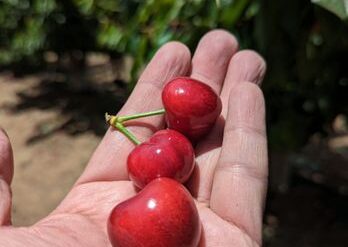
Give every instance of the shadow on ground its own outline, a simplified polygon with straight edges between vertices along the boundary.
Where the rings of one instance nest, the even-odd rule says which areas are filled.
[[[328,140],[313,141],[307,144],[301,151],[290,154],[279,154],[271,153],[270,178],[269,194],[267,199],[264,223],[264,246],[269,247],[274,247],[278,246],[287,247],[293,246],[302,247],[345,247],[348,243],[348,237],[347,233],[348,225],[348,216],[347,212],[348,204],[348,151],[346,142],[339,143],[338,141],[348,137],[347,133],[332,137]]]
[[[264,235],[264,246],[269,247],[274,247],[278,246],[287,247],[293,246],[304,247],[310,246],[323,247],[342,247],[347,246],[348,240],[347,230],[348,226],[348,215],[346,212],[348,205],[348,196],[339,194],[335,190],[308,181],[299,177],[295,176],[291,188],[285,193],[270,193],[268,197],[265,220]]]
[[[122,106],[127,98],[128,93],[123,82],[118,80],[94,83],[87,79],[85,74],[72,75],[61,73],[48,72],[41,76],[37,84],[30,89],[17,92],[18,102],[13,105],[8,106],[8,110],[14,113],[18,113],[32,109],[51,110],[58,113],[59,117],[38,124],[34,133],[27,141],[28,145],[34,143],[59,131],[63,131],[70,135],[77,135],[87,131],[90,131],[99,136],[103,135],[108,127],[104,120],[104,112],[116,113]]]

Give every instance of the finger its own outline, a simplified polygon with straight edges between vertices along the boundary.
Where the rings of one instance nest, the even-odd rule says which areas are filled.
[[[238,48],[238,43],[235,37],[231,34],[225,31],[221,30],[215,30],[208,33],[200,40],[192,60],[192,68],[191,77],[206,83],[210,86],[219,94],[221,90],[223,83],[227,70],[228,64],[231,58]]]
[[[228,97],[232,87],[243,81],[249,81],[258,85],[260,85],[266,69],[266,65],[265,62],[261,56],[255,52],[250,50],[244,50],[236,53],[229,62],[229,66],[226,74],[225,81],[220,97],[221,97],[223,107],[221,117],[217,122],[210,134],[206,137],[204,141],[199,144],[196,149],[198,166],[194,173],[193,180],[194,187],[193,193],[199,202],[209,204],[212,187],[215,168],[220,155],[223,133],[228,105]]]
[[[11,223],[11,210],[12,198],[11,194],[10,185],[13,175],[13,158],[12,149],[8,138],[4,131],[0,129],[0,225],[7,225]]]
[[[162,108],[161,93],[163,86],[166,82],[178,76],[186,76],[190,68],[191,55],[187,47],[180,43],[176,42],[170,42],[162,47],[155,55],[144,71],[131,95],[118,115],[126,115],[148,111]],[[128,179],[126,167],[126,160],[129,153],[135,146],[122,134],[114,129],[110,128],[107,132],[91,159],[84,172],[77,183],[82,183],[94,181],[121,180]],[[163,126],[163,117],[158,116],[144,119],[136,126],[128,127],[142,142],[157,129]]]
[[[232,59],[229,65],[225,80],[224,86],[220,96],[223,104],[222,117],[226,118],[230,93],[233,87],[244,81],[248,81],[260,86],[266,71],[266,64],[263,58],[257,52],[250,50],[242,50],[235,54]]]
[[[225,220],[241,228],[260,244],[261,240],[261,230],[263,206],[266,191],[268,171],[267,166],[268,162],[267,157],[267,147],[265,123],[265,108],[263,95],[259,87],[254,84],[247,82],[242,82],[232,88],[229,101],[228,110],[220,158],[215,171],[210,204],[212,210]]]
[[[198,45],[192,60],[192,68],[191,77],[201,81],[211,86],[216,93],[220,94],[229,63],[232,57],[238,49],[238,43],[235,37],[231,34],[222,30],[215,30],[206,34],[201,40]],[[209,169],[203,168],[201,171],[201,167],[206,165],[208,166],[212,164],[205,162],[197,157],[196,162],[197,165],[190,180],[187,185],[193,195],[196,197],[198,189],[202,183],[201,176],[201,172],[204,172]],[[199,143],[196,147],[196,155],[199,155],[201,150]],[[207,157],[210,161],[209,157]]]

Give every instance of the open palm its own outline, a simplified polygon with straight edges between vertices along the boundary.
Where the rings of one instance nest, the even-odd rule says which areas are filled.
[[[162,108],[160,94],[164,83],[175,77],[186,75],[207,82],[221,97],[223,104],[222,114],[211,133],[200,143],[196,146],[196,167],[193,175],[187,186],[195,198],[203,228],[200,246],[214,247],[233,246],[261,246],[261,231],[263,206],[267,182],[267,149],[265,127],[265,113],[263,95],[257,84],[261,82],[265,69],[265,64],[262,58],[253,51],[237,51],[237,41],[233,36],[223,30],[216,30],[208,33],[202,38],[192,59],[189,50],[181,43],[171,42],[163,46],[156,54],[143,73],[132,94],[118,115],[127,115]],[[7,137],[1,132],[0,137],[0,225],[0,246],[101,246],[111,246],[106,231],[106,222],[111,209],[117,204],[135,195],[136,191],[132,183],[128,179],[126,168],[127,156],[134,146],[128,139],[115,130],[109,129],[91,159],[85,170],[62,203],[48,216],[32,226],[15,228],[10,225],[11,194],[9,187],[13,173],[13,161],[11,147]],[[156,130],[164,127],[163,116],[155,116],[137,122],[133,121],[128,126],[139,139],[144,141]]]

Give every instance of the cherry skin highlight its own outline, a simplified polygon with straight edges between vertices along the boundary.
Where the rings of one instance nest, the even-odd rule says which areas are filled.
[[[165,119],[166,117],[166,122],[169,128],[176,130],[188,137],[191,141],[195,142],[204,136],[210,131],[220,114],[222,109],[222,105],[220,97],[216,94],[212,88],[206,84],[197,80],[187,77],[178,77],[167,83],[162,92],[162,101],[166,112]]]
[[[191,143],[184,135],[174,130],[167,129],[158,131],[147,141],[135,147],[128,157],[127,164],[128,172],[130,179],[134,182],[137,187],[142,188],[147,184],[158,177],[167,177],[172,178],[181,183],[185,183],[193,171],[194,165],[194,151]]]
[[[108,232],[110,241],[114,247],[196,247],[199,243],[201,231],[201,226],[196,206],[190,194],[183,185],[172,179],[166,178],[158,178],[150,183],[134,197],[117,205],[110,214],[108,222]]]

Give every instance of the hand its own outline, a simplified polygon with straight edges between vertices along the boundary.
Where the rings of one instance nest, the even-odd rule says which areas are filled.
[[[237,246],[261,246],[261,234],[263,207],[267,184],[267,150],[265,124],[265,107],[262,93],[258,86],[265,72],[265,63],[259,55],[252,51],[237,51],[237,40],[226,31],[216,30],[208,33],[202,38],[192,59],[189,51],[182,43],[172,42],[165,45],[158,51],[141,76],[137,85],[127,102],[118,115],[127,115],[161,108],[160,94],[164,83],[174,77],[186,75],[206,82],[221,95],[223,106],[222,116],[217,122],[210,135],[196,146],[196,166],[193,176],[187,186],[195,197],[203,228],[200,246],[212,247]],[[127,156],[134,146],[128,139],[115,130],[110,128],[105,135],[85,170],[65,199],[61,203],[50,215],[30,227],[17,228],[10,226],[11,193],[9,187],[13,173],[13,163],[11,147],[6,136],[0,132],[0,225],[0,246],[66,246],[110,246],[106,230],[106,222],[111,209],[117,204],[135,195],[136,191],[127,176],[126,165]],[[163,116],[155,116],[133,124],[130,128],[140,140],[144,141],[157,129],[164,128]]]

